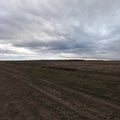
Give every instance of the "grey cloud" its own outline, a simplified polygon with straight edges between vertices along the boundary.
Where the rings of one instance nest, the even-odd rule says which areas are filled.
[[[35,59],[40,58],[40,56],[44,57],[44,54],[47,54],[47,57],[52,54],[55,58],[64,54],[68,54],[73,56],[89,58],[110,59],[120,59],[118,56],[119,55],[120,47],[119,49],[120,41],[119,31],[120,25],[120,0],[107,0],[103,1],[97,0],[62,0],[58,1],[54,0],[42,0],[44,1],[36,0],[9,0],[7,1],[1,0],[0,7],[0,44],[6,44],[10,43],[14,47],[17,49],[21,48],[28,51],[31,51],[31,57],[27,57],[30,58],[35,57]],[[10,53],[12,54],[12,51],[7,51],[5,49],[1,51],[5,54]],[[17,53],[18,57],[21,53]],[[24,60],[28,58],[23,57]],[[36,55],[32,54],[35,52]]]

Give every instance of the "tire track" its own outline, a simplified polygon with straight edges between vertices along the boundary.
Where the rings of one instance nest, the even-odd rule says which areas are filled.
[[[19,77],[19,82],[21,82],[27,86],[30,86],[28,87],[32,88],[37,91],[45,95],[57,103],[58,103],[62,105],[70,110],[75,112],[76,113],[80,116],[80,119],[89,120],[87,119],[91,120],[93,120],[87,117],[88,116],[83,115],[83,113],[77,109],[76,108],[76,107],[69,102],[64,100],[63,99],[56,96],[52,94],[51,94],[45,90],[40,88],[41,87],[39,87],[28,81],[27,82],[28,77],[27,79],[24,75],[24,77],[20,75],[15,76],[17,75],[14,74],[16,73],[11,71],[13,70],[16,71],[12,68],[12,70],[11,69],[10,71],[11,68],[9,70],[7,69],[5,70],[4,68],[3,72],[5,73],[9,73],[10,76],[11,75],[12,78],[18,79]],[[10,73],[8,72],[12,72],[11,73]]]
[[[68,101],[65,100],[59,97],[52,94],[48,91],[44,90],[46,89],[41,88],[37,85],[34,83],[30,82],[29,78],[26,76],[25,75],[22,70],[18,69],[15,68],[15,69],[11,67],[9,68],[3,68],[3,72],[8,74],[9,73],[13,78],[17,79],[21,82],[37,91],[47,96],[53,100],[54,101],[64,106],[72,111],[73,111],[81,116],[81,119],[91,119],[89,118],[84,116],[85,113],[83,113],[80,111],[73,105]],[[85,98],[92,100],[94,102],[100,103],[104,105],[106,105],[114,109],[119,110],[120,110],[120,106],[117,105],[112,103],[108,100],[109,101],[93,96],[89,94],[87,94],[83,92],[79,91],[69,88],[66,86],[61,85],[54,82],[43,79],[39,79],[42,84],[43,82],[48,84],[52,84],[53,86],[61,88],[65,91],[67,91],[78,95]],[[92,118],[91,120],[93,120]],[[19,72],[19,75],[18,74]],[[18,78],[19,77],[19,80]]]
[[[66,85],[66,87],[62,85],[58,84],[57,84],[54,82],[49,81],[44,79],[39,79],[40,81],[52,84],[61,88],[67,91],[71,92],[75,94],[77,94],[88,99],[90,99],[95,102],[99,102],[98,101],[103,104],[109,106],[114,109],[120,110],[120,106],[112,103],[108,100],[104,100],[100,98],[98,98],[89,94],[83,93],[85,92],[77,91],[67,87]],[[27,80],[28,79],[27,76],[25,79],[25,76],[23,74],[24,78],[22,78],[22,73],[23,75],[22,71],[21,71],[17,69],[17,71],[19,71],[20,74],[21,72],[21,77],[19,74],[19,78],[24,79],[24,80],[24,81],[22,79],[21,81],[26,82],[28,85],[29,85],[29,82],[25,81],[25,80],[26,79]],[[16,69],[10,68],[10,69],[9,73],[11,71],[12,72],[13,70],[13,74],[14,72],[13,77],[14,75],[15,74],[14,71],[16,71]],[[40,88],[36,86],[37,90],[39,88],[40,90]],[[7,70],[8,72],[8,69],[4,70],[6,71]],[[35,89],[35,85],[34,86],[33,84],[34,87]],[[32,85],[30,85],[30,86],[32,86]],[[33,83],[30,83],[31,84]]]
[[[68,86],[63,86],[54,82],[49,81],[44,79],[38,79],[41,81],[45,83],[51,84],[59,87],[60,88],[61,88],[66,91],[73,93],[86,98],[89,99],[90,99],[95,102],[99,102],[105,105],[110,106],[110,107],[115,109],[120,110],[120,106],[112,103],[108,100],[104,100],[100,98],[98,98],[92,95],[84,93],[84,92],[79,91],[66,87]]]
[[[75,106],[74,106],[70,103],[66,101],[63,100],[63,99],[56,96],[52,94],[51,94],[43,89],[42,89],[31,83],[24,80],[23,82],[21,79],[21,81],[30,87],[33,88],[39,92],[47,96],[56,102],[61,104],[71,110],[79,114],[81,117],[82,118],[88,120],[86,119],[91,119],[87,117],[82,115],[80,111],[77,110]]]

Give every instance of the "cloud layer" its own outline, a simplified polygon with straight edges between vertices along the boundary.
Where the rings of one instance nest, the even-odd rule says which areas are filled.
[[[58,0],[60,1],[54,0],[7,0],[7,3],[5,0],[1,0],[0,5],[0,59],[45,59],[49,58],[53,59],[62,58],[84,58],[107,59],[113,59],[120,60],[120,33],[119,35],[120,29],[120,0],[107,0],[103,1],[97,0]]]

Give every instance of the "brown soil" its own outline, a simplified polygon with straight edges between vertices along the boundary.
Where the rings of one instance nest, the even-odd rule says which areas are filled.
[[[6,62],[0,62],[0,120],[120,120],[120,77],[120,62],[114,62],[116,61],[111,62],[95,61],[76,61],[40,61]]]

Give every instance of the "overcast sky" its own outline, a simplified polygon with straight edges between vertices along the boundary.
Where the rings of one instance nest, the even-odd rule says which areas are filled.
[[[43,59],[72,58],[98,59],[120,60],[120,0],[6,0],[0,0],[0,60],[9,59],[13,60],[16,59]]]

